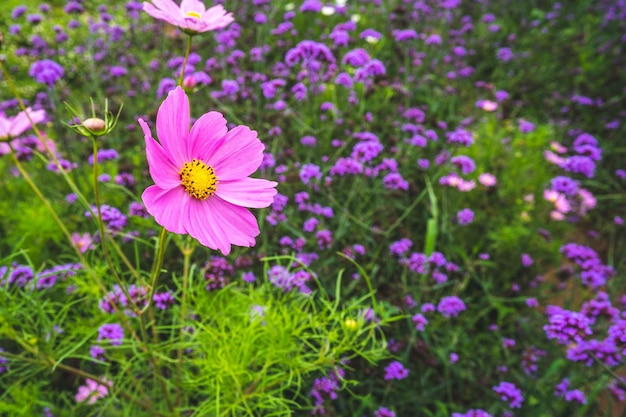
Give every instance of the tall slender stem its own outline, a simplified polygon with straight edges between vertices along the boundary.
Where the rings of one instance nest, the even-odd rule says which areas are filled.
[[[179,86],[183,87],[184,75],[185,69],[188,61],[191,50],[192,38],[193,38],[190,34],[188,37],[187,46],[183,63],[181,69],[179,81]]]
[[[181,301],[180,332],[180,340],[183,340],[185,328],[184,324],[187,314],[187,298],[190,268],[190,260],[195,248],[192,244],[183,246],[182,253],[184,258],[183,271],[182,296]],[[177,355],[178,363],[178,378],[179,380],[176,399],[176,404],[179,405],[181,393],[182,379],[182,371],[183,365],[182,361],[183,357],[183,348],[181,343],[178,349]]]

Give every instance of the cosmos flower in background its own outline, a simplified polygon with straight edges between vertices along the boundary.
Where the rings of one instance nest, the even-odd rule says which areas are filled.
[[[153,0],[150,2],[144,2],[143,7],[144,11],[154,18],[165,21],[170,24],[177,27],[186,33],[192,35],[220,29],[225,27],[234,21],[232,14],[227,12],[222,5],[217,5],[207,9],[203,2],[199,0],[182,0],[180,7],[172,0]]]
[[[224,255],[230,254],[231,245],[249,247],[255,245],[255,237],[260,233],[256,219],[247,208],[264,208],[273,203],[277,182],[248,177],[262,164],[264,146],[256,134],[246,126],[238,126],[228,132],[226,120],[220,112],[210,112],[201,116],[189,130],[190,112],[188,98],[182,88],[178,87],[169,93],[157,112],[156,129],[160,143],[153,138],[150,129],[143,119],[138,120],[145,136],[147,158],[151,176],[155,183],[144,191],[142,198],[148,212],[155,217],[156,221],[170,232],[190,235],[209,248],[221,250]]]
[[[0,140],[17,137],[32,127],[32,124],[36,124],[42,122],[46,116],[45,110],[39,110],[33,111],[30,107],[23,111],[19,112],[15,117],[7,117],[4,113],[0,112]]]

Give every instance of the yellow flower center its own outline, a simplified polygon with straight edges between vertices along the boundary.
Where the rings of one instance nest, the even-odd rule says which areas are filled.
[[[197,12],[193,11],[190,11],[186,13],[186,16],[191,17],[193,17],[197,19],[201,19],[201,15]]]
[[[188,193],[193,197],[200,200],[204,200],[215,193],[217,187],[218,181],[213,167],[207,165],[203,162],[194,158],[191,162],[186,162],[180,172],[181,180],[181,185],[183,185]]]

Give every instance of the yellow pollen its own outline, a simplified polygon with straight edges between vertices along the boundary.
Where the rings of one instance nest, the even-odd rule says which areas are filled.
[[[186,162],[180,172],[181,180],[181,184],[192,197],[200,200],[204,200],[215,193],[217,187],[218,181],[213,167],[207,165],[203,162],[194,158],[191,162]]]
[[[191,17],[193,17],[197,19],[201,19],[201,15],[197,12],[193,11],[190,11],[186,13],[186,16]]]

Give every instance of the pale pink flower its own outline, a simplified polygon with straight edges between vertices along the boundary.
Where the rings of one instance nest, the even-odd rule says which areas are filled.
[[[495,111],[498,107],[498,103],[488,100],[481,100],[477,102],[477,106],[485,111],[491,112]]]
[[[32,127],[31,120],[34,125],[41,122],[45,119],[46,115],[44,110],[39,110],[33,111],[30,107],[23,111],[19,112],[15,117],[7,117],[4,113],[0,112],[0,140],[10,138],[14,138],[20,135]],[[30,116],[30,121],[28,116]]]
[[[549,189],[545,189],[547,190],[544,190],[544,199],[546,199],[548,201],[553,203],[556,202],[556,201],[560,194],[559,192],[554,190]]]
[[[86,379],[86,385],[80,386],[75,396],[75,400],[78,402],[82,402],[87,400],[87,404],[93,405],[98,399],[105,397],[108,393],[108,388],[111,387],[112,383],[104,379],[102,380],[108,385],[103,385],[96,382],[90,379]]]
[[[143,2],[143,8],[146,13],[155,18],[166,22],[178,27],[185,32],[191,35],[224,28],[235,20],[231,13],[226,12],[222,5],[217,5],[207,9],[204,3],[199,0],[182,0],[180,7],[172,0],[153,0],[150,2]]]
[[[567,147],[564,146],[558,142],[554,141],[553,140],[550,144],[551,149],[558,153],[563,153],[567,152]]]
[[[76,232],[72,234],[71,239],[72,244],[82,253],[84,253],[88,250],[91,250],[95,248],[93,244],[93,239],[89,233],[83,233],[82,235]]]
[[[461,179],[457,187],[459,191],[464,192],[468,192],[472,190],[476,187],[476,183],[474,180],[468,181]]]
[[[548,162],[549,162],[558,166],[562,165],[565,159],[551,151],[544,151],[544,156]]]
[[[138,120],[145,136],[147,158],[151,176],[155,183],[144,191],[142,197],[145,207],[158,223],[171,232],[179,234],[189,234],[205,246],[222,251],[224,255],[230,253],[231,245],[249,247],[255,245],[255,237],[260,233],[255,216],[247,208],[262,208],[273,204],[277,182],[249,177],[261,164],[265,147],[257,137],[257,133],[246,126],[238,126],[228,132],[226,120],[220,112],[210,112],[202,115],[189,130],[190,112],[188,97],[180,86],[170,92],[157,112],[156,127],[159,142],[155,141],[145,120]]]
[[[552,220],[560,221],[564,220],[565,217],[563,213],[559,212],[560,211],[553,210],[552,212],[551,210],[550,216]]]
[[[495,186],[497,182],[497,180],[495,176],[489,173],[483,173],[479,175],[478,180],[483,186],[490,187]]]

